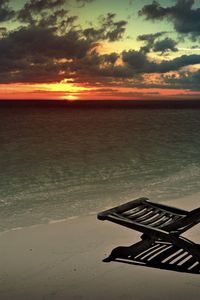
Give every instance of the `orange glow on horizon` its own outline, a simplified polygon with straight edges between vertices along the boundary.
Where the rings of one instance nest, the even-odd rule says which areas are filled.
[[[50,83],[24,84],[20,83],[16,84],[0,84],[0,99],[4,99],[29,100],[33,99],[38,100],[67,100],[71,101],[82,100],[123,100],[154,99],[161,100],[163,99],[184,98],[186,99],[188,94],[190,97],[199,97],[200,93],[197,91],[192,91],[181,89],[170,89],[166,87],[161,89],[162,88],[139,88],[108,86],[110,87],[86,87],[77,85],[71,80],[65,80],[59,83]]]

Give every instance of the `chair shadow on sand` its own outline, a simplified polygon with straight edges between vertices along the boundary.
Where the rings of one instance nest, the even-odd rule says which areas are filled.
[[[104,262],[115,261],[131,264],[174,271],[191,273],[196,274],[200,274],[200,245],[197,244],[183,237],[182,234],[200,222],[200,207],[192,210],[193,211],[187,211],[162,204],[155,203],[146,198],[140,198],[102,212],[98,214],[98,219],[103,220],[101,221],[107,220],[126,227],[130,229],[136,230],[142,233],[141,239],[139,242],[128,247],[117,247],[111,252],[110,256],[103,260]]]
[[[190,249],[195,251],[189,251],[183,247],[179,247],[169,242],[157,241],[152,241],[148,239],[145,239],[141,241],[128,247],[124,247],[122,246],[114,248],[109,256],[102,261],[109,262],[113,261],[123,263],[140,266],[160,269],[194,274],[200,274],[200,259],[194,254],[198,247],[200,253],[200,246],[192,243],[188,240],[188,242],[190,245]]]

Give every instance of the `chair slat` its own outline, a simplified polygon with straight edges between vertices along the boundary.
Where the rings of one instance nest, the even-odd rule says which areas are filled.
[[[140,211],[135,214],[133,214],[128,217],[130,220],[134,220],[147,214],[148,213],[148,209],[145,207],[144,209]]]
[[[157,228],[162,227],[160,226],[164,224],[169,220],[168,215],[164,214],[162,216],[158,221],[154,222],[153,226],[157,227],[159,227]]]
[[[127,210],[123,212],[120,213],[124,216],[130,217],[128,216],[135,214],[136,214],[145,208],[146,208],[146,205],[144,204],[142,205],[138,205],[138,206],[131,209]]]
[[[145,212],[147,213],[143,215],[138,217],[139,216],[135,216],[137,217],[132,219],[138,222],[141,222],[146,220],[150,218],[156,214],[154,213],[156,212],[149,210]]]
[[[162,212],[157,212],[155,216],[152,218],[142,223],[145,225],[149,225],[154,226],[153,224],[160,220],[164,215],[166,213]]]

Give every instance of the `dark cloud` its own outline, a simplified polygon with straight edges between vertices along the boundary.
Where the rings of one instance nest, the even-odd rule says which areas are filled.
[[[120,65],[114,65],[116,64],[105,65],[105,67],[100,67],[102,64],[101,57],[99,58],[100,62],[99,67],[96,61],[95,66],[96,66],[95,71],[98,75],[116,78],[136,78],[141,75],[157,73],[162,74],[167,73],[171,71],[177,71],[186,66],[193,65],[200,63],[200,55],[184,55],[180,57],[170,60],[163,60],[162,62],[158,63],[154,61],[151,61],[145,53],[141,51],[130,50],[128,51],[122,51],[121,58],[124,64]]]
[[[79,18],[76,16],[71,16],[67,10],[63,9],[59,10],[58,10],[53,13],[49,15],[43,16],[43,18],[34,21],[34,25],[38,27],[45,28],[49,28],[53,29],[58,33],[64,34],[66,32],[70,29],[76,28],[75,27],[75,21]]]
[[[111,42],[119,40],[122,38],[124,33],[125,33],[127,22],[123,20],[119,21],[115,21],[116,14],[108,13],[105,17],[101,17],[100,24],[99,28],[90,27],[85,29],[84,31],[84,35],[90,40],[107,40]]]
[[[192,8],[196,1],[192,0],[177,0],[175,6],[165,7],[161,6],[158,1],[154,1],[149,5],[145,5],[139,13],[140,16],[145,16],[147,20],[151,20],[153,21],[166,19],[172,22],[174,25],[175,30],[179,33],[184,34],[190,34],[194,38],[199,36],[200,30],[200,8]]]
[[[161,73],[165,73],[171,71],[179,70],[180,68],[192,65],[199,64],[200,62],[200,55],[196,55],[195,54],[191,55],[183,55],[172,60],[169,60],[163,61],[159,64],[157,66],[157,71]]]
[[[59,9],[65,4],[69,4],[71,0],[30,0],[25,3],[23,8],[18,11],[18,19],[19,21],[31,24],[36,24],[38,20],[38,17],[42,17],[42,19],[47,18],[46,15],[50,10],[52,15],[53,14],[52,10]],[[85,4],[93,2],[95,0],[75,0],[80,6],[81,7],[85,6]],[[59,11],[63,11],[67,11],[63,9]],[[49,19],[51,16],[50,14]]]
[[[152,61],[149,60],[146,54],[142,53],[138,51],[131,50],[127,52],[125,51],[122,56],[123,60],[127,66],[133,70],[133,72],[138,73],[166,73],[172,71],[178,70],[183,67],[200,63],[200,55],[183,55],[174,59],[170,60],[163,60],[163,61],[159,63]]]
[[[101,55],[94,50],[97,43],[96,34],[93,39],[86,38],[85,31],[71,28],[63,34],[57,34],[53,28],[45,28],[34,26],[27,26],[8,33],[0,41],[0,78],[1,82],[53,82],[61,80],[68,77],[74,78],[76,82],[81,82],[102,81],[109,81],[109,78],[136,78],[140,75],[154,73],[165,73],[178,70],[183,67],[200,63],[200,55],[186,55],[170,60],[164,60],[160,63],[153,61],[148,57],[148,53],[144,51],[143,46],[139,51],[134,50],[124,51],[120,54],[113,52],[113,53]],[[155,37],[149,36],[141,36],[140,40],[154,41],[153,44],[158,46],[155,41]],[[159,51],[166,49],[166,44],[164,48],[160,46]],[[119,58],[121,62],[120,66],[117,62]]]
[[[154,43],[155,40],[167,32],[158,32],[154,34],[149,34],[139,35],[137,38],[138,41],[144,41],[151,44]]]
[[[177,51],[177,42],[167,36],[168,32],[160,32],[153,34],[139,35],[138,40],[144,43],[139,50],[129,49],[120,53],[114,52],[107,54],[99,54],[96,47],[103,41],[115,42],[121,39],[124,35],[126,29],[127,21],[123,20],[118,20],[116,14],[110,13],[100,17],[97,25],[86,28],[82,28],[78,22],[78,17],[70,14],[70,11],[65,9],[63,5],[66,1],[62,0],[29,0],[18,13],[18,21],[21,21],[21,26],[11,31],[7,31],[5,27],[0,27],[0,83],[25,82],[34,83],[41,82],[56,82],[68,78],[73,78],[74,82],[97,86],[109,86],[109,84],[122,84],[131,81],[141,85],[143,80],[143,76],[150,74],[157,73],[162,75],[167,85],[170,80],[176,80],[165,75],[171,71],[178,71],[183,67],[200,63],[200,55],[185,55],[169,60],[165,60],[158,62],[151,59],[149,53],[153,51],[161,54],[171,51]],[[169,12],[166,16],[166,8],[162,8],[158,3],[154,1],[151,8],[156,11],[157,18],[161,18],[169,17]],[[0,0],[0,7],[8,7],[8,1],[4,1]],[[90,0],[86,1],[75,0],[81,5],[91,2]],[[199,77],[197,73],[195,78],[189,75],[196,83]],[[145,14],[148,6],[143,7],[143,14]],[[182,76],[182,81],[187,79]]]
[[[170,14],[171,10],[170,8],[165,8],[160,5],[157,1],[153,1],[152,4],[146,5],[139,11],[139,15],[141,16],[145,16],[147,18],[145,19],[152,20],[158,19],[162,20],[165,17]],[[184,1],[186,0],[182,0]]]
[[[179,43],[174,40],[170,38],[165,38],[165,39],[155,42],[153,46],[153,51],[158,52],[162,52],[162,53],[170,51],[175,52],[179,51],[177,50],[179,49],[175,46]]]
[[[139,72],[145,68],[145,65],[149,64],[149,62],[145,53],[143,53],[143,51],[128,50],[130,51],[123,51],[122,54],[122,58],[123,62],[134,70],[134,72],[140,71]]]
[[[35,24],[37,19],[38,19],[38,13],[40,17],[42,15],[40,14],[44,11],[57,8],[61,6],[65,3],[65,0],[30,0],[24,4],[24,6],[18,13],[18,20],[22,22],[33,24]],[[35,19],[34,17],[35,15]]]
[[[60,69],[59,65],[56,64],[51,61],[44,63],[35,64],[31,63],[31,64],[25,60],[19,60],[21,61],[16,61],[14,65],[14,61],[5,61],[6,65],[6,70],[5,68],[1,69],[0,74],[1,75],[0,79],[0,83],[34,83],[46,83],[57,82],[63,79],[63,75],[60,74]]]
[[[111,54],[106,54],[101,56],[103,57],[105,62],[108,63],[112,64],[113,65],[114,65],[119,57],[119,54],[115,53],[109,53]]]
[[[167,37],[163,39],[159,39],[164,35],[168,33],[166,32],[157,32],[159,33],[151,34],[139,35],[137,38],[138,41],[141,41],[145,43],[145,46],[141,47],[142,51],[147,53],[151,51],[164,53],[170,51],[174,52],[178,51],[177,47],[178,42],[172,39]]]
[[[124,34],[126,29],[127,21],[122,20],[120,21],[115,21],[116,14],[110,13],[109,13],[106,15],[107,16],[102,18],[102,26],[105,30],[105,32],[107,28],[109,29],[106,33],[105,35],[106,39],[107,39],[112,42],[113,41],[115,41],[121,39],[123,35]]]
[[[87,55],[87,53],[94,45],[82,37],[78,31],[71,30],[63,35],[56,35],[53,30],[48,28],[34,27],[25,27],[15,31],[11,32],[1,39],[0,40],[0,63],[1,67],[0,72],[0,78],[1,82],[7,80],[7,82],[16,82],[16,80],[32,82],[30,81],[36,82],[43,79],[43,82],[56,81],[67,75],[66,74],[58,75],[62,73],[62,65],[58,61],[62,59],[68,60],[73,59],[77,60]]]
[[[140,87],[143,80],[143,76],[149,74],[149,75],[154,73],[161,74],[165,74],[171,71],[178,71],[182,68],[186,66],[195,64],[200,63],[200,55],[190,55],[188,56],[184,55],[178,58],[170,60],[165,60],[159,63],[151,60],[146,53],[145,53],[140,49],[139,51],[131,50],[127,51],[123,51],[120,55],[113,52],[111,56],[107,55],[101,55],[94,51],[88,55],[79,60],[71,62],[68,66],[71,71],[74,75],[75,82],[83,83],[84,82],[89,82],[93,85],[96,85],[96,83],[107,84],[111,81],[115,85],[117,81],[118,86],[121,80],[125,85],[127,80],[134,80]],[[118,62],[118,57],[122,62],[119,66]],[[143,87],[146,87],[146,84],[144,83]],[[154,85],[151,87],[155,87],[155,83]],[[160,89],[163,86],[159,86]]]
[[[15,11],[9,7],[9,0],[0,0],[0,22],[4,22],[9,20],[13,18],[15,15]]]
[[[83,57],[86,53],[93,46],[86,40],[81,37],[78,31],[71,30],[67,33],[63,35],[56,35],[52,30],[47,28],[33,27],[25,27],[18,30],[19,31],[10,32],[4,39],[0,40],[0,57],[7,57],[11,59],[15,56],[15,58],[28,57],[28,58],[38,56],[58,59],[61,58],[78,58]]]
[[[166,75],[163,77],[166,83],[173,88],[180,89],[186,89],[196,91],[200,91],[200,70],[196,70],[198,71],[190,72],[181,72],[178,77],[174,75]]]
[[[49,27],[53,28],[59,32],[56,33],[63,33],[71,27],[71,28],[75,27],[74,22],[79,18],[76,16],[72,16],[68,10],[58,7],[63,5],[64,1],[60,0],[55,1],[49,0],[46,2],[43,0],[32,0],[29,2],[25,3],[24,7],[19,11],[18,16],[18,20],[21,22],[26,23],[30,26],[40,27],[44,28]],[[116,14],[111,13],[107,13],[107,15],[99,17],[99,25],[94,27],[94,26],[89,27],[84,29],[83,32],[84,37],[88,39],[91,42],[98,41],[107,40],[111,42],[116,41],[122,38],[125,32],[126,28],[127,22],[123,20],[116,20]],[[81,1],[75,0],[78,2],[84,3],[88,3],[92,1]],[[52,7],[57,9],[49,11]]]
[[[57,8],[58,6],[62,6],[65,2],[65,0],[31,0],[28,2],[26,2],[23,9],[27,10],[38,13],[36,12],[41,12],[43,10]]]
[[[62,0],[29,0],[24,5],[22,9],[16,15],[17,19],[25,25],[8,32],[5,27],[0,27],[0,83],[23,82],[57,82],[63,79],[71,77],[82,78],[87,71],[85,69],[90,69],[93,74],[96,74],[102,63],[106,66],[114,65],[119,56],[115,53],[108,54],[101,56],[96,54],[94,49],[101,40],[106,40],[113,41],[121,38],[125,30],[126,21],[117,21],[115,14],[108,14],[104,17],[102,17],[99,26],[84,30],[79,26],[75,25],[77,17],[70,14],[70,12],[61,6],[68,1]],[[10,12],[13,12],[8,7],[9,2],[5,0],[0,0],[0,13],[1,21],[8,20],[11,16]],[[83,5],[93,1],[87,0],[76,0],[76,2]],[[81,75],[75,75],[80,71]]]
[[[76,73],[80,72],[82,76],[90,70],[91,74],[99,74],[100,67],[103,63],[104,68],[115,64],[119,55],[114,53],[103,55],[98,55],[93,49],[98,45],[101,40],[105,40],[114,41],[120,39],[125,30],[126,21],[117,21],[115,14],[108,14],[104,17],[102,17],[99,26],[84,30],[74,24],[78,17],[70,15],[69,11],[59,7],[63,1],[50,2],[57,8],[50,13],[48,12],[49,2],[44,5],[43,0],[40,4],[43,10],[35,15],[31,13],[33,10],[37,11],[39,6],[32,6],[40,2],[33,0],[27,3],[31,6],[30,14],[23,17],[22,15],[17,18],[23,18],[23,22],[27,21],[27,25],[5,33],[5,29],[1,29],[0,50],[0,82],[52,82],[59,81],[68,77],[73,77]]]
[[[51,12],[52,13],[46,12],[39,13],[35,15],[33,15],[29,10],[29,13],[25,13],[21,11],[19,12],[18,16],[18,20],[19,20],[24,23],[27,23],[29,27],[33,27],[50,28],[56,32],[60,34],[64,34],[67,30],[72,29],[75,27],[74,23],[78,18],[79,17],[70,15],[68,10],[62,8]]]

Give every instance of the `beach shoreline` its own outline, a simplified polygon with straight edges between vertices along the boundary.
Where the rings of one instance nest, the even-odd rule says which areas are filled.
[[[19,229],[1,233],[0,240],[1,245],[0,250],[0,291],[1,299],[7,300],[30,299],[70,299],[88,299],[130,299],[134,298],[138,300],[149,299],[160,299],[162,292],[162,299],[186,299],[195,300],[199,298],[200,294],[200,287],[198,275],[188,274],[129,265],[112,262],[108,264],[101,262],[114,247],[130,245],[138,241],[140,235],[136,232],[108,222],[99,222],[94,215],[73,219],[69,219],[65,221]],[[174,205],[185,208],[191,209],[198,206],[198,200],[197,195],[194,197],[187,197],[179,201],[167,201],[170,205]],[[189,234],[190,239],[192,236],[195,240],[199,235],[199,228],[198,224]]]

